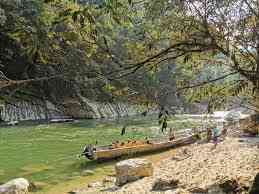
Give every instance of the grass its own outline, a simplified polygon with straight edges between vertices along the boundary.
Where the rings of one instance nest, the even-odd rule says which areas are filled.
[[[102,120],[83,120],[73,123],[52,124],[22,123],[20,126],[0,128],[0,182],[5,182],[13,178],[19,177],[23,177],[43,185],[43,189],[48,189],[57,183],[69,181],[77,178],[81,176],[83,171],[87,169],[94,169],[96,176],[103,174],[111,173],[111,168],[106,164],[98,164],[92,161],[88,161],[84,158],[78,158],[77,156],[82,150],[85,144],[95,144],[97,139],[100,145],[109,144],[113,141],[117,140],[136,139],[142,139],[145,137],[156,137],[161,135],[154,126],[158,128],[157,120],[153,117],[135,117],[135,118],[115,120],[114,121]],[[169,123],[169,128],[171,124],[175,128],[187,128],[194,124],[178,122],[172,119]],[[128,125],[125,136],[120,135],[121,129],[123,125]]]

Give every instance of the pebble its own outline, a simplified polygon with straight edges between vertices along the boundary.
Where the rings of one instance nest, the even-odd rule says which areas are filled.
[[[104,185],[100,182],[92,182],[94,183],[89,183],[88,186],[90,188],[98,188],[103,186]]]
[[[81,172],[81,176],[89,176],[94,174],[94,171],[92,170],[85,170]]]

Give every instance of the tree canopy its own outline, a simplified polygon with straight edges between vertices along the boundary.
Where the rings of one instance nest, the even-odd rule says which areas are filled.
[[[78,1],[60,0],[20,0],[0,1],[0,36],[8,46],[9,50],[1,48],[0,59],[2,77],[1,86],[3,95],[8,96],[15,94],[13,90],[18,91],[33,84],[49,90],[49,83],[58,83],[68,88],[79,87],[80,91],[89,95],[97,87],[101,97],[111,100],[119,96],[128,98],[147,103],[157,103],[158,98],[173,95],[182,95],[192,102],[208,101],[209,109],[217,108],[235,99],[239,99],[247,105],[257,109],[259,84],[259,43],[258,26],[259,6],[258,2],[251,0],[206,0],[202,1],[190,0],[98,0],[94,1],[82,0]],[[172,74],[166,78],[167,84],[162,84],[157,72],[162,72],[165,67],[170,67]],[[18,51],[19,55],[12,62],[14,51]],[[18,67],[16,62],[22,60],[23,64]],[[178,87],[164,87],[165,85]],[[95,96],[96,91],[91,95]]]

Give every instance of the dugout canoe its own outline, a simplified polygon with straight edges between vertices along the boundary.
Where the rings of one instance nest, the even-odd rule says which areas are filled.
[[[163,139],[159,140],[159,139],[154,140],[136,141],[122,142],[118,142],[114,144],[106,146],[93,146],[89,145],[85,147],[81,155],[83,155],[90,160],[107,160],[117,158],[121,156],[127,155],[132,156],[136,154],[143,153],[159,151],[186,145],[193,143],[197,140],[197,135],[189,135],[189,136],[177,139],[171,140],[167,139]]]

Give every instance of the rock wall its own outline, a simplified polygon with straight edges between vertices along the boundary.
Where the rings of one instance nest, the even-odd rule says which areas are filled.
[[[144,108],[138,105],[132,105],[125,103],[100,103],[92,101],[86,98],[81,98],[81,102],[73,100],[69,100],[67,101],[63,104],[65,115],[75,118],[92,118],[96,119],[101,118],[108,118],[119,117],[135,115],[141,113],[144,109]]]
[[[84,102],[74,101],[76,100],[70,100],[65,102],[61,105],[57,106],[52,103],[48,101],[38,101],[30,102],[20,101],[13,104],[5,104],[0,107],[0,117],[2,121],[7,121],[36,120],[44,120],[62,118],[72,118],[81,119],[85,118],[87,119],[110,118],[128,116],[135,115],[141,113],[145,108],[138,105],[132,105],[124,103],[100,103],[91,101],[87,99],[84,99]]]
[[[63,112],[56,108],[57,107],[50,102],[48,101],[36,101],[32,102],[20,101],[12,104],[5,104],[1,106],[0,113],[0,117],[2,121],[10,121],[31,120],[43,120],[53,118],[59,118],[64,117],[64,116]]]

